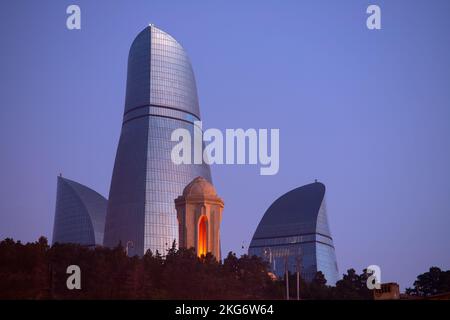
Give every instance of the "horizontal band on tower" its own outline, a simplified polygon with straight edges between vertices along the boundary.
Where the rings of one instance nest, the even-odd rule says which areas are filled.
[[[192,122],[196,121],[200,121],[200,118],[193,113],[182,109],[172,107],[164,106],[153,104],[146,104],[144,105],[135,107],[131,109],[124,113],[123,118],[123,122],[127,121],[128,119],[133,118],[140,115],[148,114],[152,114],[177,118],[184,119]]]

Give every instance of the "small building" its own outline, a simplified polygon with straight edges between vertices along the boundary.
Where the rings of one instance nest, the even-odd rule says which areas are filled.
[[[208,252],[212,253],[215,258],[220,261],[221,257],[220,242],[220,226],[224,204],[223,200],[218,196],[214,187],[211,183],[204,178],[200,176],[196,178],[185,187],[182,195],[175,199],[175,205],[177,213],[179,236],[179,247],[190,248],[195,248],[197,255],[200,257],[207,254]]]
[[[380,289],[374,289],[373,292],[374,296],[374,300],[396,300],[400,299],[400,292],[399,285],[396,283],[393,282],[389,283],[382,283]]]

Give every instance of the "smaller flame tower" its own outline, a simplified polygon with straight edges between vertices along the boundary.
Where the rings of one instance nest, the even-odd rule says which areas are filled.
[[[213,185],[204,178],[199,176],[192,181],[184,188],[183,195],[175,199],[175,204],[179,228],[179,247],[191,248],[195,248],[198,256],[206,255],[210,251],[219,262],[221,260],[220,239],[220,226],[224,204],[223,200],[218,196]]]

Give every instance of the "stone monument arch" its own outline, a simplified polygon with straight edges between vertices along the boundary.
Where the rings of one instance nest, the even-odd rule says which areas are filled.
[[[206,255],[208,252],[212,253],[217,260],[221,260],[220,239],[220,226],[224,204],[223,200],[218,196],[213,185],[204,178],[199,176],[192,181],[184,188],[182,196],[179,196],[175,201],[179,230],[179,248],[194,248],[198,256]]]

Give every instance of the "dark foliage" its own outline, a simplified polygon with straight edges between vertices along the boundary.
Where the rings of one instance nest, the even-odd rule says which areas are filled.
[[[343,275],[343,279],[339,280],[336,284],[336,286],[328,286],[324,275],[321,271],[317,272],[314,278],[311,282],[306,282],[300,278],[299,281],[299,294],[301,299],[325,300],[365,300],[372,299],[372,292],[367,287],[366,283],[367,279],[367,275],[365,271],[360,275],[357,274],[354,269],[349,269],[346,274]],[[290,299],[296,299],[297,295],[297,278],[296,274],[290,274],[289,279]]]
[[[431,267],[428,272],[426,272],[418,276],[416,281],[414,283],[414,288],[406,288],[406,293],[411,295],[424,297],[438,294],[450,292],[450,270],[444,271],[437,267]]]
[[[42,237],[37,242],[24,244],[7,239],[0,242],[0,299],[286,299],[285,278],[273,280],[268,271],[268,265],[258,257],[245,255],[238,257],[231,251],[222,262],[218,262],[211,254],[198,258],[193,249],[176,249],[175,242],[163,257],[158,251],[154,254],[149,251],[142,257],[127,257],[122,246],[112,249],[102,247],[90,248],[73,244],[56,244],[50,247],[46,238]],[[366,287],[367,273],[357,274],[354,269],[349,269],[337,283],[335,287],[329,286],[322,272],[318,272],[310,283],[299,278],[300,299],[372,299],[372,292]],[[450,271],[443,271],[433,266],[430,271],[418,276],[413,288],[406,289],[408,294],[420,296],[427,296],[450,291]],[[68,265],[78,265],[81,270],[81,290],[67,290],[66,281],[69,276],[66,272]],[[297,298],[297,274],[289,274],[289,295],[292,300]]]
[[[0,299],[273,299],[282,298],[282,289],[280,283],[271,279],[267,271],[267,265],[257,257],[243,256],[238,258],[230,252],[221,264],[211,254],[198,258],[193,249],[175,249],[175,243],[163,258],[157,251],[155,255],[149,251],[142,257],[127,257],[122,246],[112,249],[100,247],[90,249],[80,245],[66,244],[55,244],[50,248],[45,238],[41,237],[37,242],[24,244],[8,239],[0,242]],[[68,290],[66,284],[68,276],[66,270],[69,265],[78,265],[81,270],[81,290]]]

